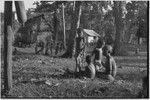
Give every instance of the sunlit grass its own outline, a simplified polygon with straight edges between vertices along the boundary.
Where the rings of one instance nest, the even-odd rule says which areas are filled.
[[[50,56],[38,55],[33,54],[33,52],[31,48],[26,48],[26,50],[24,49],[19,49],[20,54],[16,55],[13,56],[13,87],[10,91],[9,93],[9,97],[14,98],[136,98],[138,93],[142,88],[142,84],[141,80],[140,71],[143,68],[147,69],[146,68],[147,61],[147,57],[142,55],[143,56],[135,56],[137,55],[131,56],[119,57],[115,57],[118,67],[118,71],[115,82],[110,82],[104,79],[99,78],[97,77],[93,80],[81,78],[77,78],[72,75],[69,75],[63,76],[67,68],[72,71],[74,71],[75,67],[75,63],[74,59],[54,58]],[[3,82],[3,73],[2,75],[2,84]],[[48,81],[49,85],[46,83]]]

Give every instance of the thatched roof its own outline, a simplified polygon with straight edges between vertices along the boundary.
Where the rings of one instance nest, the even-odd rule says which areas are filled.
[[[99,37],[101,36],[93,30],[87,29],[83,29],[83,32],[90,36],[94,36]]]

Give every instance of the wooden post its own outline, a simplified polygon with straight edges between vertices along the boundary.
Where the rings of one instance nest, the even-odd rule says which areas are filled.
[[[7,93],[12,87],[12,34],[13,36],[11,27],[12,25],[12,1],[5,1],[4,17],[4,90],[6,94],[7,94]]]
[[[82,9],[81,3],[80,5],[79,8],[80,6],[79,11],[77,24],[77,28],[81,27],[80,26],[80,20]]]
[[[65,15],[64,8],[64,4],[62,2],[62,7],[63,19],[63,27],[64,39],[63,43],[64,41],[64,47],[66,50],[66,36],[65,23]]]
[[[16,11],[18,20],[22,25],[23,27],[24,25],[24,24],[27,20],[26,12],[25,8],[24,1],[15,1]]]

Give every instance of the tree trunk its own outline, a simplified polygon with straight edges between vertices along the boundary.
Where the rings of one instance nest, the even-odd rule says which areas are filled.
[[[7,94],[8,92],[12,87],[12,35],[13,35],[11,27],[12,25],[12,1],[5,1],[4,17],[4,93]]]
[[[64,41],[63,39],[64,48],[66,49],[66,36],[65,23],[65,17],[64,8],[64,4],[62,2],[62,8],[63,20],[63,27],[64,39],[63,37]]]
[[[77,26],[78,29],[80,26],[80,20],[82,9],[82,7],[80,3],[79,9],[78,13],[77,11],[78,15]]]
[[[122,7],[121,9],[122,4],[121,3],[123,2],[119,1],[114,1],[114,6],[113,10],[114,12],[115,22],[116,28],[115,27],[116,31],[114,46],[113,49],[114,47],[113,51],[113,55],[119,55],[119,54],[121,47],[121,39],[122,35],[121,37],[123,28],[122,13]]]
[[[40,19],[36,21],[37,23],[37,31],[39,32],[41,29],[40,25],[41,27],[41,21],[42,23],[41,18],[38,18]],[[32,31],[33,31],[33,30],[32,29]]]
[[[27,20],[26,12],[25,8],[24,3],[23,1],[15,1],[16,11],[18,19],[18,20],[22,25],[23,27],[24,25],[24,24]]]
[[[58,21],[56,13],[57,15],[57,9],[55,9],[54,14],[54,32],[55,40],[55,44],[58,40]]]
[[[130,37],[131,33],[130,35],[131,26],[131,22],[127,21],[129,22],[126,22],[126,30],[124,38],[125,38],[126,43],[128,43],[129,39],[130,41]]]
[[[72,58],[74,55],[75,50],[74,52],[75,48],[74,44],[75,40],[74,42],[76,34],[76,29],[79,27],[80,23],[81,9],[82,5],[81,7],[81,2],[80,1],[76,1],[74,2],[75,4],[74,10],[71,16],[72,17],[71,24],[71,33],[69,35],[69,39],[68,44],[69,42],[67,49],[67,51],[61,56],[67,58],[69,58],[67,57]]]

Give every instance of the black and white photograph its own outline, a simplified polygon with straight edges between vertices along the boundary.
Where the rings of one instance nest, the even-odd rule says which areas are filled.
[[[149,1],[119,0],[121,1],[111,0],[80,1],[72,0],[68,1],[66,0],[62,1],[52,0],[47,1],[39,0],[27,0],[17,1],[13,0],[8,1],[2,0],[0,2],[0,51],[1,60],[0,58],[1,84],[1,99],[149,99]]]

